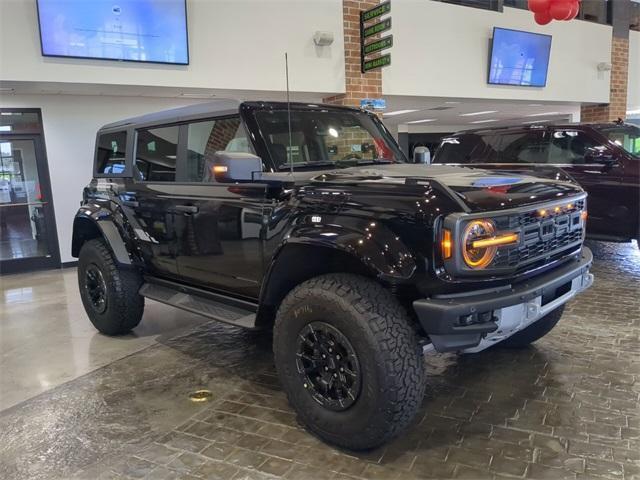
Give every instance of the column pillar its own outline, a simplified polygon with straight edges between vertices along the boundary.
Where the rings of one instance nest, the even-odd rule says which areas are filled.
[[[630,0],[617,0],[611,2],[613,30],[611,60],[612,69],[610,75],[610,100],[608,104],[592,105],[585,105],[581,107],[581,120],[589,122],[606,122],[626,118],[627,102],[628,76],[629,54],[630,6]]]
[[[361,74],[360,51],[360,34],[359,17],[360,11],[372,8],[379,4],[379,0],[343,0],[343,22],[345,57],[345,93],[323,99],[324,103],[349,106],[360,106],[360,100],[366,98],[379,98],[382,94],[382,74],[380,69],[368,72],[365,74]]]

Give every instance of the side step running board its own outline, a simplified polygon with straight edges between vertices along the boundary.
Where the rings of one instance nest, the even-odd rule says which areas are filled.
[[[197,295],[188,293],[184,293],[172,288],[152,283],[144,283],[140,289],[139,294],[147,298],[216,320],[245,328],[252,329],[256,329],[256,316],[255,312],[232,305]]]

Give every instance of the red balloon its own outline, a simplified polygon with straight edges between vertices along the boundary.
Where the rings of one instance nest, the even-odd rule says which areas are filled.
[[[544,11],[546,12],[539,12],[534,14],[534,18],[536,22],[540,25],[546,25],[551,22],[552,18],[548,11]]]
[[[546,12],[549,8],[550,4],[550,0],[528,0],[528,9],[533,12],[536,13],[542,13]]]
[[[580,8],[580,4],[578,0],[576,0],[572,2],[571,7],[572,7],[571,12],[569,16],[566,20],[572,20],[576,18],[579,12]]]
[[[563,20],[568,19],[572,11],[572,3],[569,1],[556,1],[551,4],[549,9],[549,13],[552,18],[556,20]]]

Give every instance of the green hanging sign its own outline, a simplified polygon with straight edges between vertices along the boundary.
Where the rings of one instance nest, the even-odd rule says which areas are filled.
[[[369,60],[363,61],[363,72],[367,72],[369,71],[391,65],[391,58],[390,54],[388,54]]]

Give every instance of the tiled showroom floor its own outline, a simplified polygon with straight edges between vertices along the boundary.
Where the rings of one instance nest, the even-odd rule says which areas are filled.
[[[572,302],[558,327],[532,348],[522,351],[497,350],[474,355],[429,355],[424,358],[430,379],[422,410],[410,431],[385,448],[364,454],[343,453],[321,443],[298,426],[275,377],[269,337],[210,322],[151,302],[140,327],[129,337],[111,339],[95,334],[80,307],[73,270],[2,278],[0,342],[0,479],[78,478],[178,478],[397,479],[426,478],[640,478],[640,254],[636,244],[590,243],[595,257],[595,287]],[[214,394],[209,402],[193,403],[189,393],[205,388]]]

